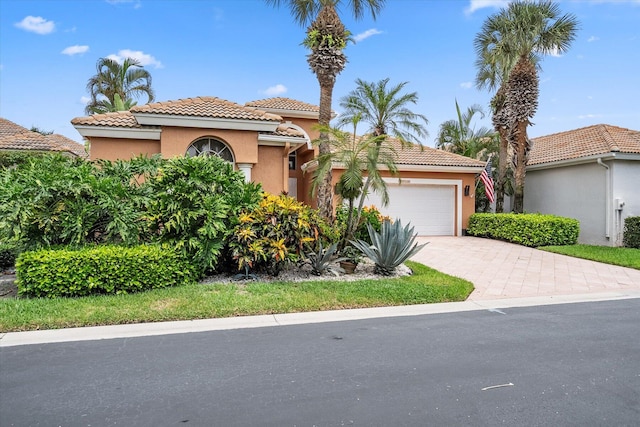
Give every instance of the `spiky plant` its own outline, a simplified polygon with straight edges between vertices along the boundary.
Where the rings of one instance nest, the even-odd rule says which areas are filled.
[[[343,269],[335,265],[336,262],[344,261],[348,259],[344,257],[334,258],[337,251],[337,242],[325,249],[320,241],[318,241],[319,248],[317,252],[311,252],[306,255],[306,263],[310,264],[312,269],[311,273],[316,276],[320,276],[325,273],[330,273],[337,276],[340,273],[344,273]]]
[[[362,252],[366,256],[375,263],[374,273],[387,276],[392,275],[397,267],[429,243],[419,245],[415,241],[417,236],[414,232],[414,227],[410,227],[410,223],[403,227],[399,219],[392,223],[386,219],[382,224],[380,232],[376,232],[368,223],[367,226],[372,243],[371,245],[362,240],[352,240],[351,244]]]

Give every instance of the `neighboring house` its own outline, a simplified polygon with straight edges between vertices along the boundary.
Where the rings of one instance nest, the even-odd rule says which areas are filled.
[[[601,124],[565,132],[534,138],[527,169],[524,204],[525,211],[553,214],[574,218],[580,221],[579,243],[599,245],[621,246],[625,217],[640,215],[640,132],[609,125]]]
[[[85,147],[70,139],[58,134],[43,135],[37,132],[31,131],[13,122],[0,117],[0,151],[9,152],[59,152],[64,154],[82,157],[86,157]]]
[[[314,160],[317,151],[310,143],[320,135],[317,129],[319,107],[287,98],[273,98],[254,101],[242,105],[214,97],[199,97],[135,106],[131,110],[76,118],[71,122],[81,135],[90,141],[90,159],[126,159],[140,155],[160,154],[166,158],[182,155],[214,154],[231,162],[244,173],[247,180],[261,183],[265,191],[275,194],[284,192],[314,207],[315,202],[311,196],[311,173],[305,173],[302,166]],[[388,177],[391,202],[389,207],[381,209],[383,213],[416,225],[416,231],[422,235],[461,235],[467,226],[469,217],[474,211],[474,194],[475,178],[483,168],[485,163],[426,147],[399,150],[398,165],[402,179]],[[333,176],[334,184],[340,178],[340,169],[336,166]],[[371,195],[369,202],[381,207],[375,195]]]

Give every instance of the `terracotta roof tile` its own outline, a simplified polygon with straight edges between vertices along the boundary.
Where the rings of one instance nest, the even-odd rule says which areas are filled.
[[[189,98],[172,101],[160,102],[138,106],[134,106],[130,111],[134,114],[139,113],[185,116],[247,120],[278,121],[282,121],[282,117],[252,108],[246,107],[226,100],[215,97],[198,97],[194,98]]]
[[[442,150],[433,148],[426,146],[421,146],[414,144],[410,147],[403,148],[398,140],[391,140],[396,150],[398,160],[395,162],[399,165],[412,165],[462,167],[484,167],[485,162],[480,161]]]
[[[255,107],[268,110],[270,109],[313,112],[318,113],[319,111],[319,106],[314,105],[283,97],[275,97],[266,99],[251,101],[246,103],[245,106],[250,107]]]
[[[275,132],[270,132],[270,134],[289,137],[298,137],[303,138],[305,137],[304,133],[299,130],[289,126],[289,125],[285,123],[281,123],[277,128]]]
[[[574,130],[557,133],[532,139],[533,146],[529,156],[528,165],[532,165],[574,159],[613,152],[630,153],[640,153],[640,131],[636,131],[611,125],[600,124]]]
[[[130,128],[141,128],[142,126],[138,123],[133,115],[128,111],[120,111],[118,112],[113,112],[98,114],[82,117],[78,117],[71,120],[72,125],[99,126],[109,127]]]
[[[44,135],[29,130],[6,119],[0,118],[0,150],[21,150],[44,151],[69,152],[81,157],[87,157],[83,146],[70,139],[58,134]]]

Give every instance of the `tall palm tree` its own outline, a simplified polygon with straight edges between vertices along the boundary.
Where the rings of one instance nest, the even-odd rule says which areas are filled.
[[[485,22],[475,41],[478,63],[486,66],[489,71],[495,71],[500,88],[494,99],[494,112],[498,110],[497,120],[506,132],[506,139],[514,148],[515,189],[514,212],[523,212],[524,187],[527,161],[530,148],[530,141],[527,135],[527,129],[537,109],[539,93],[538,88],[538,62],[542,56],[553,53],[561,54],[567,51],[575,37],[578,26],[577,18],[571,14],[561,15],[558,5],[550,1],[531,1],[519,0],[509,4],[507,8],[489,17]]]
[[[85,108],[86,115],[114,111],[128,110],[137,102],[133,99],[145,94],[148,98],[148,102],[152,102],[156,98],[151,85],[152,79],[150,73],[142,68],[138,60],[131,58],[125,59],[122,64],[110,58],[100,58],[96,64],[97,73],[87,81],[87,89],[92,98]]]
[[[439,133],[436,139],[436,148],[473,158],[485,157],[489,154],[487,151],[496,132],[484,127],[476,130],[471,124],[473,118],[477,113],[484,119],[484,113],[482,109],[478,104],[471,105],[463,114],[456,99],[455,105],[456,107],[457,119],[445,121],[440,126]]]
[[[265,0],[267,4],[277,7],[284,3],[288,6],[295,21],[301,25],[308,26],[304,45],[312,51],[307,57],[308,64],[316,76],[320,86],[319,125],[325,130],[331,119],[331,109],[333,90],[337,76],[345,67],[347,60],[343,51],[349,39],[350,34],[344,26],[337,12],[337,7],[346,2],[349,10],[356,20],[362,18],[366,11],[369,11],[374,19],[387,0]],[[330,220],[333,216],[332,175],[328,173],[319,187],[317,193],[317,201],[320,214]],[[327,132],[321,132],[320,136],[319,155],[326,154],[330,151]]]
[[[344,110],[338,120],[338,125],[353,123],[356,118],[369,126],[367,132],[373,135],[375,143],[372,147],[372,152],[368,154],[368,161],[372,163],[367,168],[367,177],[362,189],[363,197],[361,197],[357,212],[361,212],[364,205],[365,198],[371,188],[383,196],[382,200],[384,204],[388,203],[388,199],[385,182],[381,179],[377,164],[387,164],[380,161],[391,146],[388,137],[393,137],[400,141],[402,147],[409,146],[413,143],[420,144],[420,139],[429,136],[426,127],[428,120],[424,115],[415,113],[408,108],[408,104],[417,104],[418,96],[416,92],[402,93],[407,81],[388,88],[389,78],[374,83],[356,79],[357,87],[340,100],[340,105]],[[388,170],[394,175],[397,171],[396,166]],[[360,220],[358,216],[356,223]]]
[[[380,144],[386,136],[375,136],[371,134],[361,137],[357,136],[357,127],[360,121],[360,116],[355,115],[351,123],[353,129],[352,134],[335,127],[329,127],[321,129],[329,135],[330,152],[317,156],[318,166],[314,173],[314,191],[325,175],[331,172],[333,166],[338,163],[344,170],[336,186],[336,192],[348,205],[348,215],[345,232],[338,248],[342,249],[353,237],[360,219],[367,193],[363,191],[364,187],[363,183],[365,172],[373,187],[379,192],[384,203],[388,203],[389,198],[385,183],[379,169],[380,164],[385,166],[394,174],[398,173],[396,164],[397,154],[394,147],[389,144]],[[354,217],[354,202],[359,199],[358,207]]]

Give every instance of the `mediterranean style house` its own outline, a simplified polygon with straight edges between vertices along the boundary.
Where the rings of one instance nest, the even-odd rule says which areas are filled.
[[[86,157],[85,147],[70,139],[58,134],[54,134],[44,135],[27,129],[13,122],[0,117],[0,152],[57,152],[71,156]]]
[[[279,97],[253,101],[242,105],[215,97],[198,97],[134,106],[131,110],[74,118],[71,122],[81,135],[90,142],[90,159],[126,159],[141,155],[159,154],[166,158],[176,156],[217,155],[234,164],[237,169],[243,172],[247,181],[260,182],[265,191],[275,194],[284,192],[313,207],[315,203],[311,194],[311,173],[305,173],[305,166],[313,161],[317,153],[312,143],[319,135],[317,128],[319,107],[292,99]],[[407,149],[398,149],[397,163],[401,176],[394,177],[386,173],[390,196],[390,206],[380,206],[379,199],[375,194],[370,195],[369,202],[376,205],[384,214],[411,223],[420,235],[462,235],[475,208],[474,191],[476,177],[483,169],[485,163],[439,150],[417,145]],[[334,184],[342,172],[336,164],[333,175]]]
[[[553,214],[578,219],[580,223],[579,243],[610,246],[621,246],[625,219],[630,216],[640,216],[640,131],[600,124],[532,139],[533,145],[527,166],[524,203],[524,211]]]

